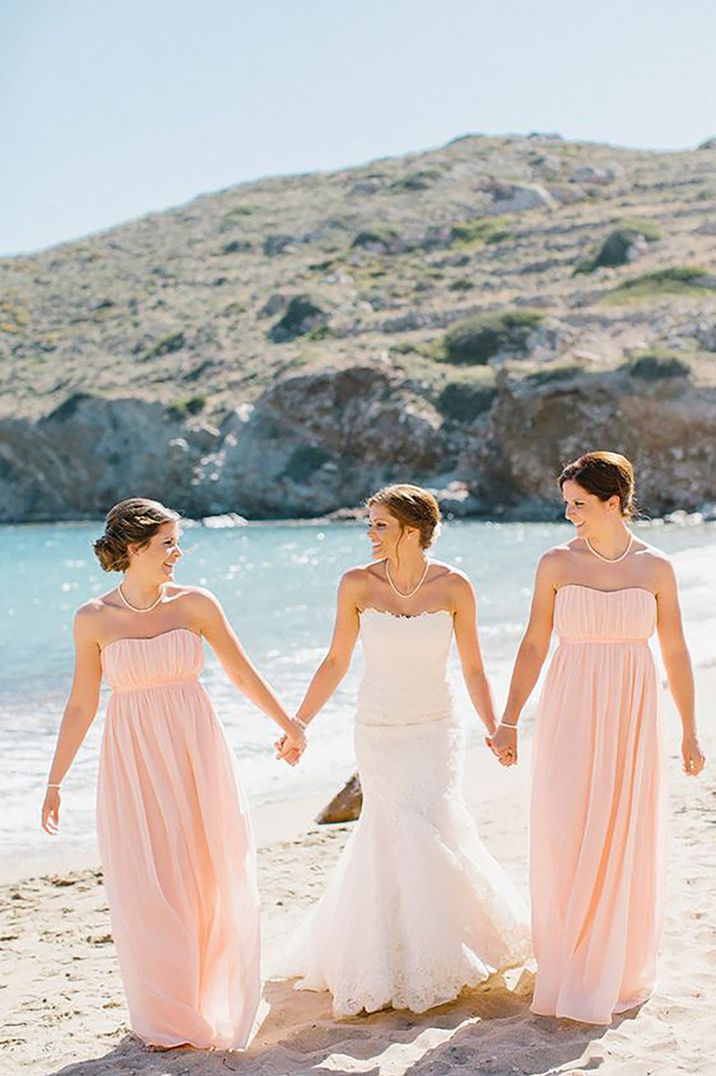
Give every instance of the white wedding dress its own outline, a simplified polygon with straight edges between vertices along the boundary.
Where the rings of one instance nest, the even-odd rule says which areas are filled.
[[[354,741],[364,797],[361,815],[324,894],[288,948],[281,971],[289,977],[300,977],[297,988],[331,991],[335,1016],[347,1016],[388,1006],[421,1012],[455,998],[465,986],[476,986],[498,969],[521,963],[529,954],[527,909],[508,877],[481,842],[462,795],[465,734],[456,717],[446,669],[452,637],[452,615],[446,611],[405,618],[369,609],[361,614],[361,637],[365,654],[365,673],[359,691]]]

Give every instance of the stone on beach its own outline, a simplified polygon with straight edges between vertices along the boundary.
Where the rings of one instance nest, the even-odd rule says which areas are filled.
[[[316,819],[318,824],[342,823],[357,820],[361,812],[363,798],[359,776],[356,772],[319,814]]]

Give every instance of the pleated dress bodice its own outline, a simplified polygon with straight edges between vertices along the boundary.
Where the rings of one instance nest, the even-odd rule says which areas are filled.
[[[656,627],[656,602],[653,593],[641,587],[632,587],[609,591],[576,584],[568,584],[559,588],[555,602],[554,625],[560,644],[579,643],[646,644]]]
[[[197,681],[203,667],[203,645],[199,635],[187,628],[175,628],[155,636],[123,638],[107,644],[102,651],[102,665],[105,678],[113,692],[125,692],[167,687],[175,684]],[[161,661],[157,660],[158,647],[161,651]]]

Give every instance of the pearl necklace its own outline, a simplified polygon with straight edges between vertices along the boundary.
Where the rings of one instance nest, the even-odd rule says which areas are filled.
[[[140,608],[131,604],[126,597],[123,592],[121,584],[119,584],[117,588],[120,597],[125,606],[132,611],[138,613],[146,613],[154,609],[159,604],[163,597],[163,590],[160,589],[160,593],[154,602],[146,608]]]
[[[624,559],[630,551],[633,543],[633,535],[630,534],[628,543],[626,548],[622,554],[615,558],[609,558],[604,556],[594,549],[589,539],[585,537],[585,541],[588,548],[593,554],[601,560],[608,563],[617,563]]]
[[[391,577],[388,563],[386,560],[386,574],[388,582],[395,594],[402,598],[410,598],[419,590],[426,578],[430,566],[430,562],[426,562],[425,569],[419,581],[412,591],[405,593],[401,592],[395,585]]]

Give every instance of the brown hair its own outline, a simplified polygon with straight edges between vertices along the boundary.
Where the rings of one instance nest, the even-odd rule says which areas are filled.
[[[383,505],[400,522],[402,527],[417,528],[420,534],[420,545],[424,550],[432,544],[441,520],[440,508],[436,499],[432,493],[418,486],[407,484],[395,484],[383,488],[367,499],[366,504],[368,508],[375,504]]]
[[[566,481],[575,481],[588,492],[605,502],[615,495],[619,497],[621,513],[627,517],[633,516],[637,510],[634,498],[635,489],[634,470],[629,460],[621,454],[603,451],[585,453],[563,469],[558,479],[561,490]]]
[[[164,523],[173,522],[180,518],[178,513],[153,500],[142,498],[129,498],[118,503],[111,508],[106,517],[104,534],[94,542],[93,549],[105,571],[125,571],[129,565],[128,545],[133,544],[145,546]]]

